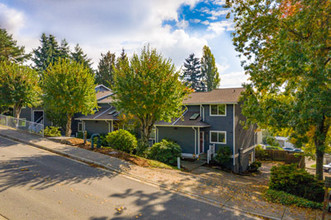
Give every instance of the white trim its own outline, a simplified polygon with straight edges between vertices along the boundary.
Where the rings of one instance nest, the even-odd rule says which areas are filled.
[[[109,91],[111,91],[111,89],[102,84],[100,84],[96,86],[95,89],[100,88],[98,87],[103,87],[107,89]]]
[[[194,158],[194,155],[189,153],[181,153],[181,157],[184,158]]]
[[[199,128],[197,127],[203,128],[210,127],[210,125],[206,126],[192,125],[156,125],[154,126],[161,127],[184,127],[195,128],[193,127]]]
[[[209,115],[213,117],[218,116],[223,116],[221,117],[227,116],[227,104],[210,104],[209,107]],[[220,105],[224,105],[225,107],[225,114],[223,115],[217,114],[215,115],[211,113],[211,106],[212,106],[215,105],[218,107]]]
[[[203,148],[202,152],[206,151],[204,150],[205,140],[205,132],[204,131],[200,131],[200,134],[199,134],[201,138],[201,132],[202,134],[203,143],[202,144],[204,145],[202,146]],[[199,148],[199,150],[200,150],[200,149]]]
[[[210,139],[210,143],[217,144],[226,144],[227,142],[227,132],[225,131],[214,130],[210,130],[209,133]],[[214,142],[211,140],[212,136],[211,134],[212,132],[223,133],[225,134],[225,141],[223,142]]]
[[[225,104],[238,104],[238,102],[210,102],[206,103],[202,102],[199,102],[195,103],[184,103],[182,104],[190,106],[193,105],[210,105]]]
[[[32,110],[32,120],[30,121],[35,122],[34,119],[34,112],[39,112],[37,111],[42,112],[43,112],[43,119],[41,124],[44,124],[45,115],[44,110]]]
[[[235,156],[234,156],[236,152],[235,151],[236,147],[235,146],[236,142],[235,141],[235,124],[236,126],[235,117],[235,104],[233,104],[233,166],[235,166]]]
[[[114,131],[113,120],[111,120],[111,132]]]
[[[242,153],[245,153],[255,148],[257,145],[254,145],[248,148],[244,149]],[[239,155],[239,153],[236,153],[234,156],[234,157],[238,157]],[[231,158],[233,158],[233,156],[232,154]]]
[[[200,128],[198,128],[198,133],[197,131],[198,137],[198,153],[200,156],[201,151],[200,153]]]
[[[192,128],[194,131],[194,145],[195,155],[197,155],[196,142],[196,130],[193,126]]]
[[[178,119],[174,121],[171,125],[175,125],[187,112],[188,110],[187,108],[186,110]]]
[[[112,110],[112,106],[106,110],[100,114],[99,114],[92,119],[96,119],[102,115],[103,115],[109,111],[111,108]]]
[[[83,122],[78,122],[77,130],[78,132],[82,132],[83,130]],[[79,129],[80,127],[81,124],[81,129]]]

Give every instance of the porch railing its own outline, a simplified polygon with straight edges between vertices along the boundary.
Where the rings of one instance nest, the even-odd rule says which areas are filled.
[[[44,125],[41,123],[37,123],[25,120],[26,119],[17,119],[13,117],[0,114],[0,125],[3,125],[8,126],[14,128],[18,130],[26,131],[30,133],[36,134],[41,136],[44,137]]]

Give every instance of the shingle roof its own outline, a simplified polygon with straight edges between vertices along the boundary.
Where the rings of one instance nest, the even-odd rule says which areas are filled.
[[[190,94],[188,98],[182,102],[186,105],[195,104],[207,104],[228,103],[238,103],[241,94],[244,90],[244,88],[226,88],[224,89],[215,89],[209,92],[197,92]]]
[[[98,101],[102,100],[113,94],[113,92],[111,91],[100,91],[96,93],[96,97]]]
[[[114,96],[110,95],[109,96],[98,101],[98,103],[103,104],[108,103],[112,103],[113,101],[113,97]]]
[[[161,121],[156,123],[155,125],[158,126],[163,126],[180,127],[187,127],[185,126],[194,127],[209,127],[211,126],[207,123],[202,121],[201,120],[200,112],[190,111],[186,111],[182,116],[173,120],[170,123],[168,122]],[[194,114],[200,114],[198,115],[200,116],[195,119],[194,120],[190,119]]]
[[[97,112],[93,115],[81,116],[74,119],[76,120],[118,120],[118,112],[117,112],[115,107],[111,106],[106,106],[108,107],[103,107],[98,110],[98,112]],[[111,113],[113,114],[108,114]]]

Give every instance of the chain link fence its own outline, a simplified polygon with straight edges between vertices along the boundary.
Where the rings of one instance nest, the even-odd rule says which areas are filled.
[[[3,125],[11,127],[19,130],[26,131],[30,133],[36,134],[41,136],[44,137],[44,125],[40,123],[37,123],[25,120],[26,119],[17,119],[13,117],[9,116],[1,115],[0,113],[0,125]]]

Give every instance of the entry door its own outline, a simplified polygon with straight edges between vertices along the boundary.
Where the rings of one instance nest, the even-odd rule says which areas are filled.
[[[42,111],[35,110],[33,113],[33,122],[38,123],[39,123],[43,124],[44,120],[44,112]]]
[[[200,152],[198,153],[203,153],[204,151],[204,133],[202,130],[200,133],[200,150],[199,148]]]

